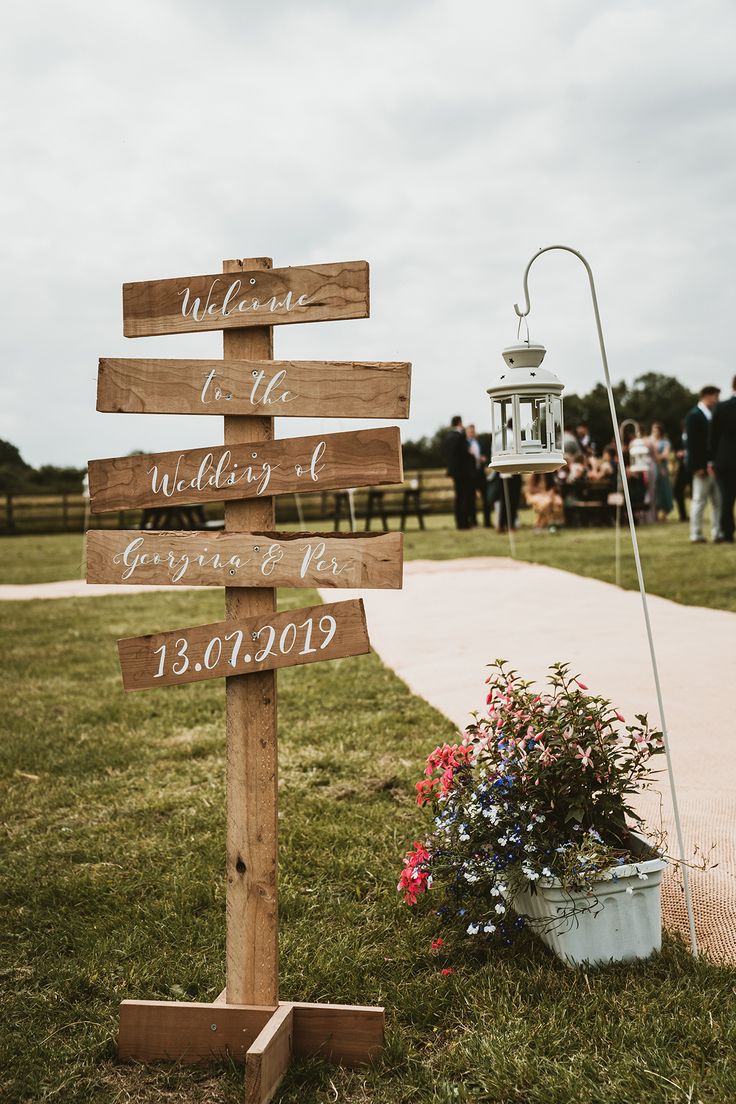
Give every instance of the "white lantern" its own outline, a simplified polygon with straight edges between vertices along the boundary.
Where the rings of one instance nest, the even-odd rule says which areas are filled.
[[[562,382],[551,372],[540,367],[546,352],[544,346],[526,342],[506,348],[502,354],[507,367],[488,391],[491,401],[491,423],[492,429],[490,466],[503,474],[555,471],[564,465],[563,442]]]
[[[633,473],[648,473],[650,466],[650,450],[639,434],[629,443],[629,451],[630,463],[629,470]]]

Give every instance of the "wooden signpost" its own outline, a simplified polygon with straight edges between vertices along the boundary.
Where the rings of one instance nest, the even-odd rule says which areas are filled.
[[[116,412],[224,414],[224,446],[89,462],[92,513],[127,507],[225,501],[224,532],[88,532],[87,581],[209,586],[225,584],[225,620],[119,641],[124,688],[131,691],[225,677],[227,760],[227,888],[226,989],[211,1003],[124,1000],[120,1012],[119,1055],[144,1061],[203,1062],[228,1055],[245,1061],[246,1104],[271,1101],[292,1055],[317,1054],[348,1065],[366,1062],[382,1050],[385,1013],[382,1008],[279,1001],[278,989],[276,668],[366,653],[370,648],[362,602],[350,601],[276,613],[275,587],[401,587],[402,535],[275,533],[273,495],[402,482],[400,435],[394,428],[273,441],[273,416],[408,417],[410,365],[406,363],[273,361],[272,325],[362,317],[369,314],[368,266],[364,261],[273,270],[269,259],[224,262],[222,274],[123,285],[124,333],[129,336],[223,329],[224,360],[99,360],[98,409]]]

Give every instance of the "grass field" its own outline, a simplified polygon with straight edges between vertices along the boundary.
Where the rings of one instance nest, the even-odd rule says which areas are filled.
[[[638,532],[648,591],[686,604],[736,610],[736,545],[690,545],[687,526],[672,522],[654,526],[642,526]],[[615,583],[615,541],[613,529],[562,530],[556,533],[536,532],[529,525],[531,514],[523,513],[521,530],[515,536],[515,557],[548,565]],[[57,536],[0,538],[0,584],[42,582],[82,577],[83,541],[78,534]],[[509,555],[509,538],[484,529],[456,532],[449,517],[433,515],[427,519],[428,528],[424,533],[413,528],[406,532],[405,553],[407,559],[450,559],[464,556]],[[621,582],[630,590],[636,587],[632,550],[627,530],[621,534]]]
[[[421,829],[411,791],[426,752],[453,733],[448,721],[419,700],[373,655],[280,672],[281,865],[279,869],[283,998],[386,1004],[388,1044],[384,1058],[368,1070],[345,1072],[315,1060],[295,1065],[277,1098],[282,1103],[464,1104],[724,1104],[736,1098],[736,1073],[731,1060],[736,1042],[736,970],[691,959],[683,945],[668,939],[660,956],[636,967],[574,974],[528,938],[515,949],[491,950],[456,939],[439,959],[428,952],[438,928],[430,910],[408,911],[394,890],[404,851]],[[222,987],[224,952],[224,695],[221,681],[124,696],[116,659],[115,638],[221,617],[219,592],[162,594],[0,605],[2,628],[1,897],[3,1015],[0,1025],[0,1099],[8,1104],[52,1101],[61,1104],[231,1104],[242,1099],[242,1071],[228,1064],[202,1070],[117,1064],[115,1057],[116,1005],[122,997],[212,1000]],[[282,592],[285,604],[305,605],[317,599],[313,592]],[[439,531],[424,538],[442,553],[457,538]],[[469,534],[474,549],[484,534]],[[415,555],[422,536],[409,541]]]

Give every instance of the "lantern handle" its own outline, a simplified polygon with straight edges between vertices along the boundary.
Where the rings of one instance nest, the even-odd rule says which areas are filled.
[[[680,859],[692,952],[694,957],[698,957],[698,949],[688,867],[685,857],[684,842],[675,783],[660,680],[637,537],[628,481],[624,475],[621,482],[626,508],[649,648],[654,682],[660,717]],[[520,319],[526,318],[531,309],[528,288],[528,277],[530,269],[535,260],[544,253],[553,250],[561,250],[575,255],[587,270],[611,416],[620,472],[625,472],[622,441],[611,381],[596,292],[592,269],[586,258],[577,250],[565,245],[551,245],[540,249],[529,261],[523,275],[525,306],[523,310],[516,303],[513,308]]]

